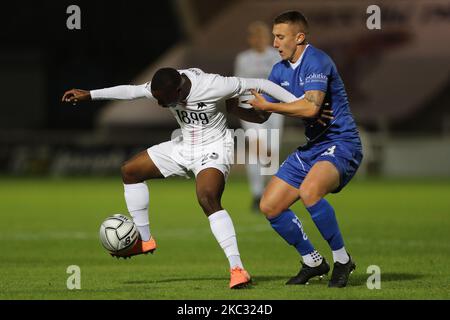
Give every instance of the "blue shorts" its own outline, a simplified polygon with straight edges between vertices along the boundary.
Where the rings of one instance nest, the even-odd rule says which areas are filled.
[[[350,181],[355,174],[363,158],[361,145],[359,142],[347,141],[332,141],[328,142],[301,148],[292,153],[281,165],[276,175],[279,178],[298,189],[313,165],[319,161],[329,161],[336,167],[340,175],[340,184],[338,188],[331,193],[337,193]]]

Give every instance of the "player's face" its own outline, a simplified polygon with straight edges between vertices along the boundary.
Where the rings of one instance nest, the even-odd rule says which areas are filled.
[[[170,90],[168,90],[152,91],[152,95],[153,95],[155,99],[157,99],[159,105],[163,107],[175,107],[181,100],[181,87],[178,88]]]
[[[304,34],[298,31],[298,30],[294,25],[285,23],[281,23],[273,25],[273,30],[274,40],[273,45],[278,51],[280,55],[283,60],[288,60],[294,63],[299,57],[298,43],[300,43],[304,38]]]

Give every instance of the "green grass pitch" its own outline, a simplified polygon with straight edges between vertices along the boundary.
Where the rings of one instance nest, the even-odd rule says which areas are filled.
[[[326,280],[312,280],[308,286],[284,286],[285,281],[299,270],[299,256],[271,228],[263,216],[249,212],[249,192],[245,181],[232,176],[227,184],[222,203],[233,218],[244,265],[254,278],[253,287],[242,290],[228,290],[229,277],[227,260],[211,233],[208,222],[196,201],[193,180],[163,180],[150,182],[150,217],[152,233],[159,244],[154,255],[139,256],[129,260],[112,259],[101,246],[98,237],[100,221],[112,213],[126,213],[121,178],[24,179],[0,178],[0,238],[2,245],[0,253],[0,299],[287,299],[295,300],[312,299],[450,299],[450,181],[424,180],[355,180],[338,195],[331,195],[327,198],[335,207],[346,245],[357,264],[357,269],[351,276],[348,287],[343,289],[328,289]],[[316,247],[330,261],[331,253],[303,207],[296,203],[294,210],[303,222],[305,230]],[[67,290],[66,282],[69,275],[66,271],[71,264],[81,268],[81,290]],[[369,275],[366,270],[372,264],[381,268],[381,289],[369,290],[366,285]]]

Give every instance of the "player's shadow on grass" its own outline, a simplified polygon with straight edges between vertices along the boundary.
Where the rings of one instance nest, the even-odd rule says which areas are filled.
[[[278,282],[279,281],[283,283],[283,284],[290,279],[293,275],[280,275],[262,276],[257,276],[257,275],[253,277],[254,282],[257,283],[267,282],[276,281]]]
[[[381,273],[381,282],[404,281],[412,281],[424,277],[424,275],[419,274],[390,272],[388,273]],[[366,286],[367,280],[371,274],[358,273],[354,273],[350,276],[349,285],[352,286]],[[254,284],[263,283],[263,282],[280,281],[284,284],[291,276],[257,276],[253,278]],[[317,277],[310,280],[308,285],[316,285],[320,286],[324,284],[327,284],[331,277],[331,271],[330,274],[321,280]]]
[[[170,278],[158,280],[146,280],[126,281],[124,284],[136,285],[174,282],[195,281],[209,281],[214,280],[227,281],[229,277],[185,277],[183,278]],[[424,277],[424,275],[407,273],[400,273],[390,272],[381,274],[381,282],[400,281],[412,281]],[[291,277],[285,275],[263,276],[257,276],[252,277],[252,284],[255,285],[266,282],[279,281],[283,284]],[[354,286],[366,286],[367,280],[370,276],[370,274],[358,273],[350,275],[349,285]],[[311,279],[309,283],[311,285],[321,285],[328,282],[331,276],[331,272],[330,275],[320,280],[317,278]]]
[[[410,281],[418,279],[425,277],[426,276],[422,274],[402,273],[398,273],[394,272],[384,273],[382,271],[381,276],[381,281]]]
[[[404,281],[412,281],[424,277],[424,275],[419,274],[405,273],[389,272],[385,273],[381,272],[381,283],[385,282]],[[350,276],[349,284],[353,286],[366,286],[368,278],[372,275],[370,274],[359,273],[355,273]]]
[[[227,277],[188,277],[190,278],[184,277],[186,278],[172,278],[157,280],[145,280],[127,281],[123,284],[133,284],[137,285],[141,284],[164,283],[176,282],[191,281],[205,281],[218,280],[223,281],[223,280],[227,281],[230,279]],[[257,284],[261,282],[278,281],[286,282],[290,277],[281,275],[279,276],[252,276],[252,284]]]
[[[174,282],[195,281],[201,281],[222,280],[228,280],[228,278],[226,277],[193,277],[189,278],[172,278],[156,280],[147,280],[127,281],[123,283],[126,284],[145,284],[166,283]]]
[[[223,281],[223,280],[227,281],[230,279],[227,277],[186,277],[182,278],[171,278],[156,280],[145,280],[127,281],[123,284],[133,284],[137,285],[141,284],[164,283],[176,282],[191,281],[205,281],[218,280]],[[256,276],[252,277],[252,281],[255,285],[259,282],[264,282],[268,281],[281,280],[286,281],[290,277],[282,276]]]

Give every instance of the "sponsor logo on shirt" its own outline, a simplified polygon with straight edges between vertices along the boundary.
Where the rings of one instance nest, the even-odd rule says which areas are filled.
[[[283,87],[289,86],[291,84],[287,81],[283,81],[283,83],[282,81],[280,85]]]
[[[308,75],[305,80],[305,83],[312,83],[316,82],[327,83],[328,79],[328,78],[325,74],[321,73],[313,73],[309,75]]]
[[[299,84],[300,86],[304,86],[304,82],[300,74],[299,79]]]

